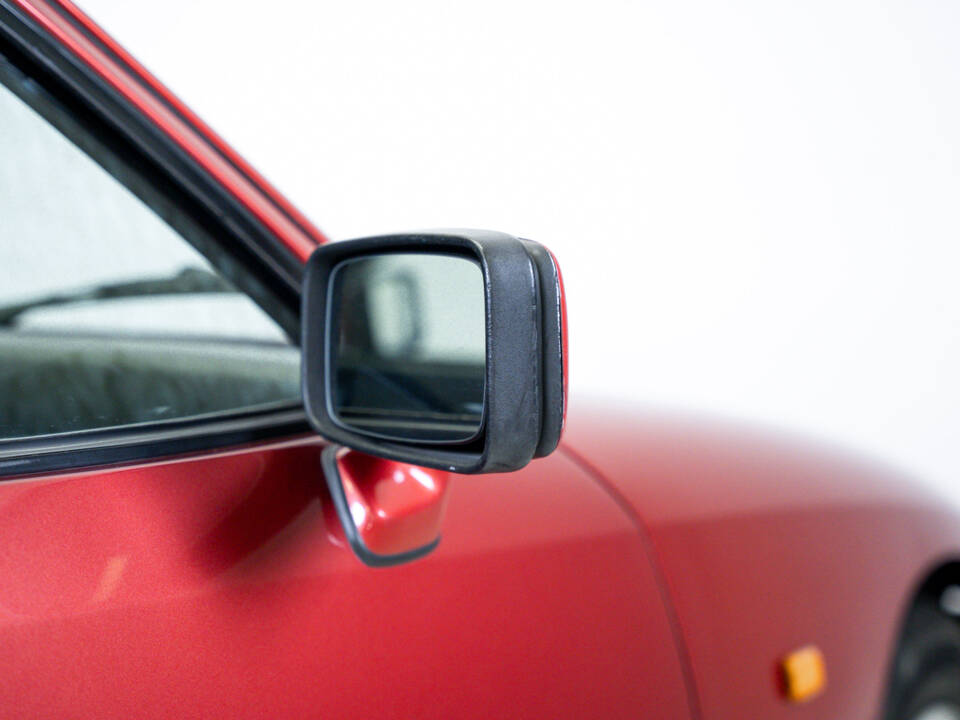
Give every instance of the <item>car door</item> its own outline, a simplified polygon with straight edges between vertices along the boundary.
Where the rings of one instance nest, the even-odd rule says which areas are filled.
[[[319,459],[325,441],[308,430],[300,400],[297,295],[309,229],[223,149],[201,134],[179,136],[161,118],[164,106],[131,66],[123,87],[105,66],[124,59],[69,5],[0,0],[0,666],[0,703],[5,715],[28,717],[605,717],[688,718],[690,697],[663,593],[634,522],[577,459],[560,450],[516,473],[455,478],[439,548],[421,561],[373,570],[355,559],[331,510]]]

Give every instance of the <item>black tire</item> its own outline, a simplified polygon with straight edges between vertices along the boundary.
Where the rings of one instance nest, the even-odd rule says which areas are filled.
[[[934,708],[942,708],[945,713],[939,717],[960,717],[960,624],[939,610],[935,602],[922,599],[913,609],[906,621],[892,672],[891,683],[884,720],[917,720],[926,711],[931,718]]]

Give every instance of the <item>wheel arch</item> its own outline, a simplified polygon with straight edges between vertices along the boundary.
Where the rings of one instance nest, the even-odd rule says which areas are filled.
[[[928,663],[934,662],[942,664],[945,658],[951,658],[955,668],[960,654],[960,556],[940,558],[925,570],[905,595],[887,662],[887,673],[882,708],[882,719],[893,720],[903,717],[904,708],[916,701],[917,694],[924,685],[939,682],[931,679],[933,670]],[[931,631],[938,627],[946,631]],[[955,592],[949,593],[950,588],[955,588]],[[942,683],[937,686],[942,690]]]

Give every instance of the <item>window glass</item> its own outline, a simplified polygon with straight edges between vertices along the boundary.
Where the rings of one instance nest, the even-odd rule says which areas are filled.
[[[290,403],[299,401],[299,353],[273,319],[216,272],[209,262],[142,202],[5,87],[0,84],[0,440],[202,416]]]

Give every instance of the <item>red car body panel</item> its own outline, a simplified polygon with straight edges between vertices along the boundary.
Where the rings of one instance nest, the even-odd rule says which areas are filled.
[[[433,554],[409,565],[372,571],[353,558],[332,519],[319,464],[320,438],[307,437],[136,465],[53,474],[0,482],[0,704],[25,716],[437,717],[864,718],[877,716],[900,617],[923,574],[941,561],[960,558],[957,517],[881,469],[777,439],[684,421],[574,408],[559,451],[513,474],[452,478],[443,541]],[[70,52],[90,66],[185,149],[303,260],[324,237],[217,136],[76,8],[40,0],[14,0]],[[786,653],[813,642],[825,652],[829,688],[806,706],[789,706],[778,691],[777,660]]]
[[[557,452],[517,473],[456,478],[451,488],[443,541],[434,553],[411,564],[374,570],[362,565],[345,545],[329,508],[319,458],[322,440],[310,438],[117,469],[96,470],[0,483],[0,706],[24,717],[292,717],[539,718],[590,717],[676,720],[689,717],[684,680],[660,590],[630,519],[572,460]]]
[[[566,436],[567,451],[578,456],[604,478],[641,519],[651,540],[652,555],[663,573],[692,665],[704,718],[784,717],[879,718],[892,653],[906,607],[925,575],[944,560],[960,557],[960,525],[956,516],[920,488],[879,467],[826,448],[802,445],[774,434],[656,414],[643,416],[609,410],[572,412]],[[819,646],[827,659],[827,691],[801,710],[786,703],[778,691],[778,661],[788,653],[810,643]]]

